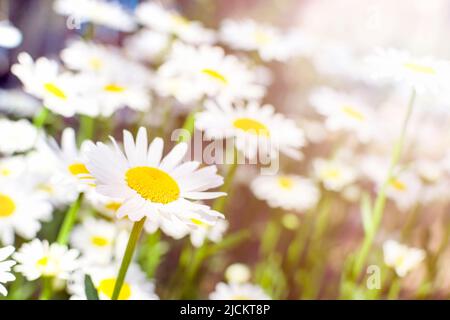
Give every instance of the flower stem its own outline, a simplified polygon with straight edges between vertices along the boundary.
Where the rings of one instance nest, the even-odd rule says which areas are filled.
[[[88,116],[82,115],[80,118],[80,125],[78,139],[78,143],[81,144],[84,140],[93,138],[95,127],[95,123],[94,118]]]
[[[382,219],[386,202],[386,192],[402,153],[407,129],[408,125],[413,109],[416,93],[416,92],[413,88],[406,113],[402,126],[399,138],[394,146],[389,169],[385,180],[376,198],[372,216],[372,225],[370,229],[366,234],[364,238],[363,243],[356,257],[355,263],[353,267],[353,276],[355,280],[358,278],[367,259],[368,255],[376,234],[380,226]]]
[[[122,260],[121,264],[115,284],[111,300],[117,300],[119,296],[121,290],[126,276],[127,271],[131,262],[137,242],[142,231],[146,219],[145,217],[139,221],[134,223],[132,231],[129,238],[125,253]]]
[[[66,214],[62,225],[57,238],[57,243],[64,245],[66,245],[68,241],[70,233],[76,220],[78,212],[80,208],[83,198],[83,193],[80,193],[77,199],[70,207]]]
[[[213,204],[212,209],[219,212],[223,212],[225,208],[227,201],[230,197],[230,192],[231,188],[237,169],[238,165],[237,156],[237,152],[235,149],[235,157],[233,162],[229,167],[226,175],[224,181],[224,183],[221,188],[220,191],[229,194],[225,197],[221,197],[216,199]]]
[[[195,118],[197,113],[197,109],[193,109],[189,114],[185,120],[182,128],[183,130],[188,132],[190,134],[188,135],[183,135],[185,134],[180,135],[178,142],[188,142],[188,138],[191,138],[195,129]]]
[[[42,289],[39,298],[39,300],[48,300],[51,298],[52,292],[52,278],[50,277],[43,277],[42,280]]]
[[[49,109],[45,108],[47,107],[42,107],[42,109],[34,116],[33,121],[33,125],[38,129],[42,128],[47,118],[50,113]]]

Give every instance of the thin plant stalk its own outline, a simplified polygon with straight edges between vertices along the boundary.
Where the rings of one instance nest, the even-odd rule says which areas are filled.
[[[226,204],[230,197],[230,193],[234,178],[238,167],[237,154],[237,150],[234,150],[234,158],[233,162],[229,167],[224,180],[224,183],[219,191],[227,193],[227,197],[221,197],[216,199],[213,204],[212,209],[222,213],[225,208]]]
[[[63,222],[57,237],[57,243],[64,245],[66,245],[69,239],[70,232],[71,232],[75,223],[84,195],[83,193],[80,193],[77,199],[70,207],[66,214]]]
[[[39,298],[39,300],[48,300],[51,298],[52,294],[52,278],[47,276],[43,276],[45,277],[42,277],[42,289]]]
[[[49,109],[45,108],[47,107],[42,107],[42,109],[34,116],[33,120],[33,124],[37,129],[41,129],[45,123],[50,113]]]

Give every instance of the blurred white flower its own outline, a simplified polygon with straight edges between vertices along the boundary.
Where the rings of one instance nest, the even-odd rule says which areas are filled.
[[[225,220],[219,220],[213,225],[207,224],[199,220],[193,219],[192,218],[192,222],[198,226],[190,231],[190,239],[193,246],[197,247],[201,247],[206,240],[216,243],[222,240],[224,234],[228,228],[228,222]]]
[[[0,118],[0,153],[9,155],[18,152],[24,152],[30,150],[34,145],[37,139],[38,133],[35,127],[27,120],[23,119],[16,121]]]
[[[251,276],[251,272],[248,266],[242,263],[235,263],[229,266],[228,266],[225,272],[225,277],[229,284],[230,283],[245,283],[249,281]]]
[[[313,163],[313,167],[315,175],[319,181],[321,181],[326,189],[334,191],[341,191],[345,187],[350,185],[356,180],[357,174],[354,168],[350,165],[346,165],[342,160],[337,160],[315,159]]]
[[[294,175],[282,175],[266,176],[262,175],[254,179],[251,184],[251,189],[252,191],[258,199],[267,201],[269,207],[278,208],[280,207],[286,210],[294,210],[302,212],[315,207],[319,199],[320,193],[316,185],[309,179]]]
[[[305,145],[304,133],[298,128],[293,120],[285,118],[283,114],[275,113],[274,107],[270,105],[265,105],[261,106],[258,102],[251,101],[246,106],[240,105],[234,105],[226,101],[220,101],[216,102],[209,100],[205,102],[205,111],[197,113],[195,125],[197,129],[205,132],[206,139],[215,139],[234,138],[236,147],[247,159],[255,159],[258,154],[273,158],[277,158],[281,152],[295,159],[301,159],[301,153],[299,149]]]
[[[11,49],[9,48],[14,48],[20,45],[21,42],[23,37],[21,32],[8,21],[6,20],[2,20],[4,21],[0,21],[0,47],[6,48]]]
[[[41,277],[53,277],[57,279],[67,280],[72,272],[78,268],[79,264],[78,258],[79,252],[74,249],[68,249],[66,246],[55,243],[49,244],[47,240],[42,241],[38,239],[34,239],[33,241],[23,244],[21,247],[13,256],[18,263],[14,270],[22,274],[30,281],[36,280]]]
[[[13,281],[17,278],[12,274],[11,270],[12,268],[16,263],[16,262],[12,260],[5,260],[14,252],[15,248],[12,246],[6,246],[8,247],[0,248],[0,293],[4,296],[8,295],[7,294],[7,290],[3,284]]]
[[[394,200],[399,209],[404,210],[408,210],[419,201],[422,189],[422,185],[420,179],[414,172],[410,171],[401,171],[401,172],[394,174],[390,180],[386,192],[388,198]],[[381,187],[381,182],[379,183],[380,187]]]
[[[387,265],[395,269],[395,271],[399,277],[403,277],[409,272],[413,269],[417,267],[425,258],[426,254],[424,250],[416,248],[411,248],[407,246],[401,244],[393,240],[389,240],[384,242],[383,246],[384,260]]]
[[[25,117],[33,117],[38,111],[41,107],[40,103],[33,97],[25,93],[21,90],[6,90],[0,89],[0,112],[2,112],[13,115]]]
[[[171,40],[169,35],[165,34],[146,29],[142,29],[137,33],[126,38],[124,42],[125,50],[128,56],[132,58],[140,61],[149,62],[154,62],[155,59],[159,58],[165,51],[165,50],[169,49],[170,41]]]
[[[105,216],[109,218],[114,218],[118,209],[119,209],[122,203],[119,199],[115,199],[110,197],[107,197],[95,191],[95,188],[91,188],[85,193],[87,202],[92,205],[94,209]]]
[[[240,284],[236,283],[227,284],[223,283],[218,283],[216,286],[215,291],[210,294],[209,297],[210,300],[270,300],[271,298],[266,294],[262,288],[256,285],[251,284],[247,283]]]
[[[10,156],[12,157],[8,157],[0,158],[0,179],[3,178],[16,178],[24,173],[25,170],[27,166],[25,158],[22,156]]]

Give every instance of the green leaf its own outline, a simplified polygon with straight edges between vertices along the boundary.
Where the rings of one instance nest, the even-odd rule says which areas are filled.
[[[361,211],[363,227],[366,235],[367,234],[372,231],[371,230],[373,222],[372,215],[372,206],[370,197],[367,193],[363,193],[361,203]]]
[[[90,276],[89,275],[85,275],[84,283],[85,287],[85,293],[88,300],[99,300],[97,289],[95,287]]]

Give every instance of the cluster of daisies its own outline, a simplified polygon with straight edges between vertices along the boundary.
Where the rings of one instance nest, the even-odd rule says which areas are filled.
[[[0,112],[9,115],[0,119],[0,241],[5,247],[0,250],[0,294],[7,295],[4,283],[16,280],[13,271],[29,281],[40,280],[39,296],[47,300],[56,292],[63,292],[73,299],[89,299],[89,280],[100,299],[158,299],[154,283],[136,258],[125,264],[139,225],[149,234],[161,233],[175,239],[189,238],[195,251],[210,243],[221,243],[229,227],[225,203],[231,195],[230,182],[236,169],[241,173],[234,180],[247,184],[255,197],[283,214],[283,224],[294,231],[302,214],[315,211],[325,196],[340,197],[352,206],[373,195],[382,204],[387,197],[395,207],[389,210],[404,213],[419,207],[447,201],[450,182],[450,153],[426,141],[414,141],[417,147],[409,151],[405,124],[420,124],[416,130],[424,130],[422,136],[439,132],[433,119],[406,119],[402,128],[403,109],[411,93],[410,105],[445,104],[442,93],[449,89],[450,63],[429,58],[417,58],[397,50],[380,50],[364,59],[355,59],[351,81],[366,89],[357,92],[320,85],[307,93],[308,117],[286,116],[264,100],[274,78],[264,63],[287,63],[296,59],[310,59],[318,70],[323,70],[324,61],[317,58],[320,44],[298,30],[282,30],[250,20],[223,20],[218,31],[206,27],[154,2],[141,2],[132,13],[115,3],[98,0],[54,0],[54,12],[80,23],[83,37],[73,37],[57,58],[39,57],[35,59],[25,52],[19,54],[10,71],[20,80],[27,95],[17,91],[0,91]],[[253,166],[231,162],[222,175],[216,165],[190,159],[189,143],[180,142],[173,145],[157,136],[166,134],[171,118],[186,118],[184,129],[200,132],[210,141],[233,141],[234,151],[248,162],[258,164],[263,157],[281,165],[276,172],[256,174]],[[210,299],[270,299],[270,290],[251,283],[252,275],[247,265],[231,264],[225,273],[226,281],[220,282],[210,294]],[[398,277],[404,277],[426,259],[426,250],[399,243],[393,233],[384,237],[383,251],[385,264],[394,269]],[[95,41],[96,27],[117,30],[123,37],[120,47]],[[13,47],[20,43],[20,31],[0,22],[0,46]],[[332,146],[327,154],[311,155],[304,150],[321,144]],[[56,223],[59,229],[46,240],[41,240],[45,227]],[[377,224],[366,215],[365,226],[371,236],[379,230]],[[379,101],[372,93],[392,91],[387,101]],[[112,138],[116,128],[135,128],[123,131],[121,139]],[[98,137],[101,129],[112,137]],[[400,120],[385,123],[387,116]],[[376,207],[365,210],[371,217]],[[338,77],[340,70],[327,70]],[[391,148],[396,145],[396,150],[391,161]],[[302,175],[296,169],[302,160]],[[78,131],[71,128],[79,122]],[[406,149],[407,157],[399,159]]]

